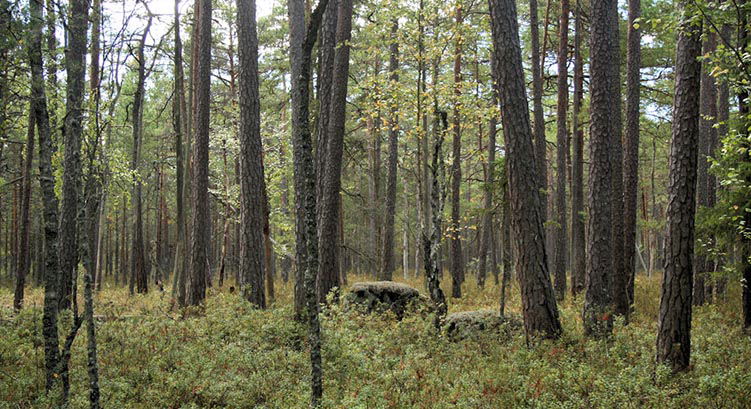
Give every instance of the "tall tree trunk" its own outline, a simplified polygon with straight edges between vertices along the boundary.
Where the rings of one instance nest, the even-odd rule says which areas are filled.
[[[497,116],[494,114],[489,117],[489,124],[488,141],[486,149],[487,153],[487,162],[485,165],[485,186],[483,190],[484,200],[482,220],[482,233],[479,257],[478,274],[478,286],[483,287],[485,282],[487,266],[488,251],[495,252],[493,244],[493,221],[494,217],[493,199],[494,174],[496,142],[497,134]],[[498,105],[498,78],[499,62],[497,61],[495,52],[490,54],[491,66],[491,106],[495,109]],[[496,284],[498,284],[498,277],[496,260],[491,258],[491,270],[495,277]],[[504,311],[504,302],[502,302],[501,311],[502,315]],[[505,294],[501,293],[502,300],[505,300]]]
[[[387,182],[385,202],[385,215],[383,241],[383,259],[381,263],[381,277],[385,280],[392,280],[395,267],[394,252],[394,223],[396,208],[396,195],[398,152],[399,118],[398,101],[391,101],[391,108],[389,118],[389,138],[388,147]],[[399,28],[398,19],[392,20],[389,67],[390,77],[390,87],[397,90],[399,82],[399,51],[398,36]],[[407,267],[403,266],[403,273],[406,273]],[[404,249],[403,253],[406,253],[406,239]]]
[[[611,251],[609,256],[612,260],[612,272],[613,276],[612,287],[613,293],[612,297],[614,313],[623,316],[627,316],[630,306],[628,291],[630,277],[625,268],[623,256],[624,252],[624,244],[623,237],[624,233],[623,170],[622,111],[620,68],[620,37],[619,32],[620,18],[616,7],[610,10],[610,20],[613,51],[611,64],[613,82],[609,83],[613,89],[611,103],[613,107],[610,133],[611,167],[611,199],[612,203],[611,224]]]
[[[188,303],[192,305],[198,305],[203,301],[206,295],[206,288],[209,271],[209,257],[210,223],[208,166],[209,156],[210,85],[211,75],[211,29],[212,5],[210,0],[195,0],[198,7],[197,28],[197,51],[196,70],[194,76],[195,89],[194,93],[195,99],[194,136],[195,140],[193,161],[194,171],[192,176],[193,182],[193,197],[192,250],[190,270],[191,274],[191,285]]]
[[[342,160],[346,113],[346,102],[349,65],[349,41],[351,36],[352,0],[340,0],[338,10],[336,39],[337,43],[334,59],[334,69],[332,78],[331,107],[328,131],[329,135],[326,150],[326,162],[323,178],[318,182],[323,183],[321,209],[321,224],[319,228],[320,256],[320,263],[318,267],[317,288],[319,302],[324,302],[327,294],[333,289],[339,286],[339,252],[340,240],[338,232],[338,226],[340,214],[339,208]]]
[[[66,96],[66,110],[64,132],[65,145],[60,234],[60,287],[61,291],[60,308],[66,309],[75,303],[75,284],[78,259],[78,223],[79,195],[81,184],[81,142],[83,130],[83,104],[85,77],[85,63],[89,6],[87,0],[71,0],[69,17],[67,25],[68,45],[65,50],[65,61],[67,77]]]
[[[640,121],[640,77],[641,55],[640,46],[641,32],[638,26],[638,21],[641,17],[641,0],[629,0],[627,42],[627,65],[626,69],[627,91],[626,124],[624,142],[623,178],[624,196],[623,210],[624,230],[623,239],[624,257],[624,272],[628,279],[627,289],[629,308],[625,311],[628,315],[634,303],[634,294],[635,262],[637,247],[636,241],[638,180]]]
[[[585,334],[594,337],[608,337],[612,331],[612,290],[613,286],[612,233],[612,205],[613,201],[612,182],[612,166],[621,164],[612,160],[611,135],[615,131],[613,123],[617,114],[613,102],[616,97],[614,83],[617,83],[617,67],[614,56],[616,49],[612,31],[618,28],[613,24],[612,14],[617,10],[617,0],[604,0],[592,4],[590,49],[591,57],[591,113],[589,188],[589,234],[587,238],[587,265],[586,294],[583,315]]]
[[[266,304],[264,288],[264,238],[263,234],[265,205],[265,185],[262,160],[263,150],[260,129],[260,102],[258,72],[258,42],[256,30],[256,9],[255,0],[237,0],[238,45],[240,69],[239,86],[240,118],[241,167],[242,226],[241,273],[244,295],[247,300],[260,308],[265,308]]]
[[[175,133],[176,171],[176,226],[177,234],[175,246],[174,273],[172,295],[181,307],[185,305],[185,292],[177,292],[181,288],[180,281],[184,282],[187,270],[186,237],[185,196],[185,188],[186,182],[185,173],[187,165],[186,150],[183,140],[187,135],[187,127],[184,73],[181,36],[180,29],[179,0],[175,0],[174,7],[174,20],[175,42],[174,59],[175,97],[173,101],[172,113],[173,129]]]
[[[533,125],[534,151],[537,167],[536,172],[538,187],[543,192],[540,198],[543,212],[547,210],[547,170],[545,124],[544,114],[542,101],[543,91],[543,85],[542,70],[543,62],[540,53],[539,24],[538,19],[539,17],[537,0],[529,0],[530,20],[531,50],[531,55],[533,98]],[[542,212],[543,223],[547,217]],[[544,262],[547,263],[547,256],[545,256]],[[545,22],[547,28],[547,17]]]
[[[668,195],[666,257],[658,321],[657,352],[657,362],[669,364],[676,371],[688,369],[690,363],[692,302],[695,196],[697,173],[697,139],[699,123],[699,104],[701,65],[698,59],[701,53],[701,23],[693,19],[687,2],[681,2],[682,13],[681,22],[679,26],[675,65],[675,93],[673,111],[673,128],[670,155]]]
[[[30,234],[30,217],[32,165],[34,145],[34,110],[30,106],[27,137],[23,167],[23,178],[21,186],[21,216],[18,259],[16,274],[16,279],[13,305],[15,310],[21,310],[23,303],[26,278],[29,272],[31,260],[29,248]]]
[[[584,182],[583,178],[584,160],[583,152],[584,140],[584,133],[581,124],[581,112],[583,96],[583,77],[582,38],[584,34],[584,27],[581,6],[578,0],[576,0],[576,14],[574,48],[574,87],[572,119],[572,142],[573,147],[572,158],[572,219],[571,226],[572,230],[571,237],[572,244],[571,261],[571,285],[572,295],[575,296],[583,291],[585,287],[586,261],[586,253],[584,205]]]
[[[566,196],[566,178],[568,143],[567,115],[568,107],[568,38],[569,16],[569,0],[561,0],[560,6],[558,64],[558,77],[557,84],[558,88],[557,109],[557,170],[556,179],[557,183],[556,196],[557,225],[556,230],[556,242],[554,260],[554,275],[556,298],[563,301],[566,291],[566,259],[568,243]]]
[[[293,144],[294,176],[296,200],[297,263],[298,267],[296,286],[302,284],[305,308],[307,309],[308,339],[310,347],[311,371],[311,407],[316,408],[320,406],[323,390],[320,324],[319,319],[319,304],[317,295],[316,276],[318,269],[318,235],[316,205],[316,184],[309,119],[309,85],[311,73],[311,54],[328,0],[321,0],[311,15],[307,27],[304,20],[304,4],[302,0],[289,0],[289,19],[296,35],[290,39],[290,64],[293,73],[292,90],[293,120],[292,124]],[[296,298],[296,309],[299,301]],[[343,0],[344,4],[350,0]]]
[[[461,4],[457,4],[455,14],[456,34],[454,56],[454,103],[452,128],[453,132],[452,155],[452,189],[451,212],[451,265],[452,287],[452,298],[461,298],[461,287],[464,277],[464,267],[461,237],[461,226],[460,222],[461,212],[460,208],[461,170],[461,118],[460,105],[462,76],[461,72],[462,60],[462,36],[461,32],[463,23],[462,10]]]
[[[133,216],[133,234],[131,244],[131,258],[130,263],[131,275],[135,280],[135,285],[137,293],[146,293],[148,289],[148,272],[146,266],[146,260],[143,227],[142,180],[139,175],[141,151],[143,143],[143,106],[145,94],[146,69],[145,52],[145,42],[151,27],[152,18],[149,12],[148,22],[141,36],[137,51],[138,73],[136,89],[132,107],[133,129],[133,140],[131,169],[134,178],[132,188],[131,201]]]
[[[697,180],[696,192],[697,206],[707,208],[714,205],[713,188],[714,181],[709,172],[709,164],[711,145],[717,137],[717,129],[714,125],[717,119],[717,88],[714,76],[710,73],[711,67],[706,63],[701,72],[700,99],[700,111],[698,145]],[[711,259],[704,254],[697,254],[695,258],[695,271],[693,293],[693,304],[699,306],[707,302],[712,293],[706,295],[705,286],[711,281],[708,273],[712,271]],[[705,30],[705,37],[702,48],[702,55],[710,55],[716,51],[717,43],[716,33],[706,25]],[[707,247],[711,247],[710,237],[699,238]]]
[[[558,338],[562,331],[552,285],[549,277],[545,249],[542,205],[537,164],[541,158],[535,156],[525,90],[515,1],[511,0],[489,0],[493,45],[497,60],[501,62],[498,81],[501,86],[499,98],[503,102],[501,115],[508,154],[507,158],[511,225],[515,238],[515,257],[516,271],[519,277],[525,330],[528,337]]]
[[[326,154],[329,138],[329,128],[332,98],[331,100],[335,52],[337,41],[336,36],[338,16],[338,0],[330,0],[324,14],[320,31],[319,58],[319,71],[317,81],[317,89],[318,109],[316,137],[314,151],[316,155],[316,175],[317,181],[323,180],[326,165],[328,158]],[[316,183],[317,214],[319,227],[321,224],[321,217],[323,197],[323,183]]]
[[[743,329],[747,331],[751,328],[751,284],[751,242],[751,232],[749,232],[749,226],[751,226],[751,212],[746,211],[744,219],[744,228],[741,234],[740,252],[741,259],[740,268],[744,285],[742,287]],[[739,115],[743,118],[742,125],[743,135],[748,139],[751,135],[748,125],[748,119],[751,112],[748,101],[749,93],[745,88],[740,88],[738,95]],[[738,32],[738,42],[739,48],[746,52],[749,45],[748,14],[744,7],[740,17]],[[751,162],[751,155],[747,144],[746,157],[746,163]],[[751,184],[747,172],[745,180],[747,186]],[[746,0],[743,0],[740,5],[746,6]],[[743,208],[747,209],[749,204],[744,204]]]
[[[718,141],[722,141],[728,134],[729,126],[730,104],[730,91],[728,81],[721,81],[718,85],[718,117],[717,115],[718,124],[717,135]],[[727,277],[723,275],[717,279],[716,286],[716,293],[718,301],[725,300],[727,284]],[[725,24],[722,28],[721,35],[724,41],[730,41],[731,33],[731,28],[729,24]],[[720,272],[723,260],[719,258],[716,262],[715,270]]]
[[[51,391],[56,378],[55,370],[59,360],[59,343],[57,323],[59,285],[58,222],[58,201],[55,191],[55,179],[52,166],[52,158],[55,152],[55,145],[51,139],[51,133],[45,88],[42,52],[42,0],[33,0],[29,2],[30,10],[30,28],[29,55],[31,75],[31,101],[39,142],[39,154],[40,188],[43,206],[45,264],[44,273],[44,300],[42,322],[42,331],[44,343],[46,391]]]
[[[302,71],[302,48],[306,30],[305,13],[305,3],[301,0],[289,0],[288,5],[288,17],[290,33],[289,45],[291,82],[290,102],[292,110],[291,121],[292,141],[296,144],[293,148],[294,176],[293,180],[295,196],[295,239],[296,244],[295,255],[294,304],[295,317],[299,320],[304,320],[307,315],[304,311],[306,302],[305,285],[305,274],[307,270],[307,257],[308,239],[305,233],[305,207],[303,190],[305,186],[305,178],[301,166],[306,154],[298,144],[304,142],[299,135],[303,130],[303,126],[308,124],[308,110],[309,82],[300,83]],[[306,79],[310,76],[310,67],[307,67],[308,75]]]

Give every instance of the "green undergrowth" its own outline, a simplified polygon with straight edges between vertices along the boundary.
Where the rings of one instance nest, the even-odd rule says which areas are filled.
[[[629,325],[617,321],[613,337],[607,341],[593,341],[583,338],[580,320],[581,300],[568,299],[560,306],[565,332],[561,339],[528,345],[523,333],[483,335],[454,343],[434,331],[431,317],[414,315],[399,321],[392,316],[365,316],[338,306],[326,308],[323,318],[324,408],[751,408],[751,340],[739,330],[740,309],[738,288],[732,288],[727,302],[694,309],[692,371],[676,375],[653,363],[660,282],[642,277],[637,282],[636,310]],[[277,283],[277,300],[268,310],[257,310],[229,291],[213,290],[204,307],[186,312],[173,309],[168,295],[157,292],[129,297],[126,289],[105,289],[97,296],[99,363],[103,405],[107,408],[307,408],[309,385],[308,351],[305,327],[292,319],[290,284]],[[44,374],[41,328],[41,291],[30,290],[26,309],[17,316],[10,309],[12,294],[6,288],[0,291],[0,408],[50,408],[43,396]],[[86,408],[88,397],[84,330],[73,345],[71,408]],[[463,299],[450,301],[450,312],[497,307],[498,287],[490,283],[483,291],[467,282]],[[518,288],[512,286],[508,310],[519,314]],[[60,332],[66,333],[71,320],[69,314],[62,317]],[[424,284],[409,279],[409,283],[422,290]]]

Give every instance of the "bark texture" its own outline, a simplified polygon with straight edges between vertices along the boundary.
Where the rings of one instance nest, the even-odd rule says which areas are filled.
[[[337,29],[336,39],[337,45],[334,57],[334,67],[332,79],[331,104],[326,151],[326,162],[323,177],[319,182],[323,183],[321,209],[321,223],[319,227],[320,263],[318,270],[317,284],[318,298],[320,302],[324,301],[327,294],[333,289],[339,286],[340,255],[339,218],[341,217],[339,204],[340,198],[342,161],[346,116],[346,102],[349,71],[349,57],[352,17],[352,0],[340,0],[338,6]]]
[[[556,180],[556,241],[553,265],[556,296],[558,300],[563,300],[566,292],[566,258],[568,243],[566,192],[566,185],[568,141],[567,115],[568,107],[568,38],[569,16],[570,9],[568,0],[561,0],[560,6],[558,64],[558,75],[557,84],[558,88],[557,109],[557,158],[556,163],[557,167]]]
[[[385,280],[391,280],[395,269],[394,250],[394,223],[396,207],[396,194],[398,153],[399,119],[398,101],[394,100],[390,105],[389,122],[388,145],[387,182],[385,202],[383,245],[381,268],[381,277]],[[392,21],[389,67],[389,73],[390,86],[396,89],[399,83],[399,53],[398,36],[399,28],[398,19]],[[406,267],[403,271],[406,275]]]
[[[583,18],[580,3],[576,0],[576,13],[574,47],[574,90],[572,112],[572,157],[571,164],[572,172],[571,191],[572,212],[571,231],[571,287],[572,295],[575,296],[585,290],[586,262],[586,248],[584,206],[584,183],[583,179],[584,161],[583,157],[584,147],[584,134],[580,119],[583,96],[583,62],[581,49],[584,32]]]
[[[66,112],[64,128],[64,143],[65,147],[61,213],[59,258],[60,262],[60,286],[61,296],[59,300],[60,308],[67,309],[75,302],[75,283],[78,260],[78,216],[81,185],[81,142],[83,130],[83,99],[85,92],[85,63],[89,6],[87,0],[71,0],[70,11],[67,28],[68,44],[65,55],[65,63],[67,76],[66,97]]]
[[[258,70],[258,41],[256,29],[256,7],[255,0],[237,0],[238,45],[240,69],[239,82],[239,97],[240,119],[239,132],[241,157],[241,208],[242,224],[241,273],[244,295],[247,300],[260,308],[265,308],[266,304],[264,288],[264,266],[265,242],[262,230],[265,224],[265,186],[262,157],[263,151],[260,128],[260,104]]]
[[[667,236],[663,282],[658,320],[657,349],[657,362],[668,364],[676,371],[687,369],[690,363],[693,271],[695,197],[697,176],[697,138],[699,129],[699,104],[701,65],[698,59],[701,53],[701,24],[691,20],[691,12],[685,1],[682,5],[682,15],[678,38],[675,63],[675,92],[673,108],[673,125],[669,164],[668,206],[667,213]]]
[[[623,258],[624,262],[624,272],[628,279],[627,290],[629,308],[625,311],[627,315],[634,304],[634,286],[636,249],[638,176],[640,128],[640,77],[641,55],[640,45],[641,31],[636,27],[637,21],[641,16],[641,0],[629,0],[628,7],[627,53],[626,72],[626,96],[627,100],[624,142],[623,177],[624,197],[624,232],[623,236],[624,246]]]
[[[613,83],[617,81],[617,67],[614,55],[616,48],[612,31],[617,28],[613,26],[611,16],[617,9],[617,0],[604,0],[592,4],[590,49],[591,59],[591,113],[589,187],[589,234],[587,238],[587,261],[586,294],[583,315],[585,334],[595,337],[608,336],[612,330],[612,290],[613,276],[612,241],[612,176],[611,169],[614,162],[611,157],[611,148],[615,110],[613,101],[616,97]]]
[[[44,238],[44,298],[42,322],[42,334],[44,339],[45,383],[47,392],[52,388],[56,378],[55,369],[59,359],[59,343],[57,323],[59,274],[58,243],[58,201],[55,191],[55,179],[52,166],[52,157],[55,152],[55,145],[51,139],[51,133],[45,88],[44,72],[42,54],[42,0],[31,0],[30,4],[30,30],[29,55],[31,75],[31,106],[39,140],[39,156],[40,188],[43,206]]]
[[[537,165],[539,158],[535,157],[524,83],[516,8],[514,0],[489,0],[494,51],[500,64],[499,75],[501,110],[501,116],[506,140],[511,226],[515,239],[515,268],[520,282],[523,314],[526,333],[530,337],[558,338],[562,331],[552,285],[550,281],[546,259],[543,222],[543,210],[538,182]]]
[[[191,306],[200,304],[205,299],[207,279],[209,272],[210,217],[208,183],[210,97],[211,55],[211,29],[212,7],[211,0],[195,0],[198,7],[197,48],[196,70],[193,76],[195,85],[194,96],[195,100],[194,133],[195,138],[193,164],[193,211],[191,265],[191,285],[188,302]]]

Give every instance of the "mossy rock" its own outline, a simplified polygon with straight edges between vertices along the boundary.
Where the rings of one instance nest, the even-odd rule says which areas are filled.
[[[422,307],[426,304],[425,298],[421,296],[418,290],[410,286],[401,283],[390,281],[376,281],[374,282],[362,282],[356,283],[351,286],[350,291],[346,298],[346,302],[351,305],[357,305],[363,312],[370,313],[382,313],[388,311],[393,312],[399,319],[403,318],[406,312]]]
[[[454,341],[458,341],[468,338],[474,337],[482,333],[491,333],[505,336],[509,336],[523,328],[522,318],[515,315],[510,315],[500,316],[497,311],[489,310],[477,310],[452,313],[445,318],[444,327],[448,338]]]

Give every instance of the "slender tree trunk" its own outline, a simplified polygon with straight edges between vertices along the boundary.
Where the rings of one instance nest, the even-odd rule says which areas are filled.
[[[443,211],[445,200],[445,167],[443,163],[443,156],[442,147],[448,127],[447,114],[443,112],[435,112],[440,118],[442,129],[438,130],[438,124],[433,124],[436,128],[430,171],[432,184],[431,188],[430,209],[431,224],[422,226],[422,239],[426,281],[429,295],[436,311],[434,322],[435,329],[440,329],[447,312],[447,306],[444,294],[440,286],[439,269],[438,261],[442,237],[441,228]]]
[[[396,195],[398,152],[399,120],[398,101],[392,101],[389,119],[389,133],[386,198],[383,245],[381,268],[381,277],[385,280],[392,280],[395,268],[394,251],[394,223],[396,208]],[[394,19],[392,23],[389,67],[390,77],[390,86],[394,89],[398,88],[399,80],[399,50],[398,37],[399,27],[398,20]],[[403,253],[407,253],[405,236],[405,244]],[[403,265],[403,271],[406,275],[407,267]]]
[[[613,106],[612,121],[610,134],[611,166],[611,197],[612,203],[611,224],[612,228],[611,235],[611,249],[610,256],[612,260],[613,290],[612,300],[614,313],[621,316],[627,316],[630,308],[629,292],[630,273],[626,270],[624,260],[624,227],[623,172],[622,109],[620,65],[620,37],[619,33],[620,19],[616,5],[615,9],[610,9],[611,28],[610,33],[612,37],[613,51],[611,64],[613,82],[610,84],[613,89],[610,102]]]
[[[530,337],[558,338],[562,331],[546,261],[541,194],[539,188],[538,162],[541,158],[535,157],[524,83],[516,8],[514,0],[489,0],[494,53],[501,64],[498,81],[501,86],[499,99],[504,102],[501,108],[501,115],[508,154],[507,158],[511,225],[515,238],[515,264],[520,283],[523,314],[526,334]]]
[[[131,258],[130,262],[131,274],[135,281],[135,285],[137,293],[146,293],[148,289],[148,272],[146,266],[146,259],[143,228],[142,183],[140,175],[140,160],[143,141],[143,106],[145,94],[146,69],[145,52],[145,42],[151,27],[152,17],[150,16],[147,24],[141,36],[137,52],[138,72],[137,84],[132,107],[133,129],[133,140],[131,170],[134,178],[132,188],[131,201],[133,216],[133,233],[131,245]]]
[[[698,145],[697,180],[696,193],[697,207],[709,208],[714,205],[713,188],[714,181],[709,172],[709,164],[711,146],[717,137],[717,129],[714,125],[717,119],[717,88],[714,76],[710,73],[711,67],[704,66],[701,74],[700,97],[700,111]],[[693,295],[693,304],[699,306],[709,301],[712,293],[707,294],[705,288],[710,282],[709,272],[712,270],[711,259],[702,253],[695,255],[695,269]],[[702,55],[710,55],[716,51],[717,43],[716,35],[709,26],[705,26],[705,37],[702,48]],[[711,248],[711,237],[701,237],[699,240]]]
[[[60,265],[61,269],[60,280],[61,297],[59,302],[62,309],[70,308],[75,302],[75,284],[78,259],[78,224],[79,194],[81,186],[81,142],[83,130],[83,104],[85,77],[85,63],[89,6],[87,0],[71,0],[69,19],[67,24],[68,45],[66,49],[65,61],[67,77],[66,96],[66,112],[64,130],[65,145],[60,234]]]
[[[543,89],[542,66],[543,62],[540,53],[539,24],[538,20],[539,16],[537,0],[529,0],[530,20],[531,50],[532,82],[533,92],[533,135],[535,147],[534,151],[538,168],[536,172],[538,180],[538,189],[544,191],[540,198],[543,211],[547,208],[547,171],[546,144],[544,114],[542,101]],[[546,214],[542,214],[543,222]],[[547,264],[547,258],[543,261]]]
[[[676,79],[673,112],[673,130],[670,154],[668,196],[666,257],[658,321],[657,352],[657,362],[669,364],[676,371],[688,369],[690,363],[692,302],[695,196],[697,173],[697,139],[699,123],[699,104],[701,65],[698,59],[701,53],[701,23],[694,19],[687,2],[681,2],[682,14],[678,35],[675,70]]]
[[[195,78],[195,100],[194,135],[195,139],[193,165],[193,197],[192,250],[190,270],[192,279],[188,303],[193,306],[202,303],[206,295],[207,279],[209,275],[209,241],[211,240],[210,223],[208,166],[209,156],[210,83],[211,78],[211,27],[212,5],[210,0],[195,0],[198,7],[197,28],[197,54]]]
[[[568,37],[569,15],[569,0],[561,0],[561,7],[559,25],[558,71],[557,126],[557,170],[556,179],[557,183],[556,196],[557,223],[556,230],[556,242],[554,260],[554,275],[556,296],[558,300],[563,300],[566,292],[566,259],[568,243],[566,196],[566,178],[568,143],[567,113],[568,109]]]
[[[623,170],[624,205],[624,233],[623,237],[624,243],[624,272],[628,279],[627,291],[629,307],[625,312],[629,313],[634,304],[634,285],[637,245],[636,240],[637,212],[638,206],[637,201],[639,176],[638,169],[639,162],[640,114],[640,77],[641,55],[640,45],[641,33],[637,25],[641,15],[641,0],[629,0],[627,42],[626,95],[627,99]]]
[[[584,133],[581,124],[581,111],[583,96],[583,77],[582,38],[584,34],[584,27],[581,6],[578,0],[576,0],[576,14],[574,48],[574,94],[572,118],[573,124],[572,140],[573,144],[572,163],[572,219],[571,226],[572,230],[571,237],[572,242],[571,265],[571,285],[572,295],[575,296],[585,290],[586,258],[586,244],[585,231],[583,175],[584,163],[583,149],[584,143]]]
[[[316,274],[318,270],[318,235],[316,207],[316,184],[309,119],[309,85],[311,73],[311,54],[328,0],[320,0],[306,27],[304,20],[304,3],[300,0],[289,0],[289,18],[296,33],[290,40],[290,64],[293,72],[292,93],[293,120],[292,124],[293,142],[294,176],[296,197],[297,217],[296,221],[298,269],[295,285],[302,284],[307,318],[311,365],[311,407],[316,408],[320,407],[323,392],[322,375],[321,338],[319,316],[319,303],[317,295]],[[336,92],[332,91],[332,96],[337,96]],[[339,8],[347,8],[346,4]],[[338,79],[335,72],[334,80]],[[303,279],[300,284],[299,276]],[[343,0],[347,4],[350,0]],[[349,8],[351,16],[351,2]]]
[[[486,276],[488,252],[495,253],[495,246],[493,246],[493,222],[494,216],[493,199],[494,173],[497,130],[497,119],[496,115],[490,115],[489,122],[488,142],[486,147],[487,153],[487,162],[485,165],[485,175],[484,200],[482,220],[482,232],[479,256],[478,275],[478,285],[483,288]],[[495,53],[491,53],[491,106],[495,109],[498,105],[498,78],[499,62],[497,61]],[[491,270],[494,275],[496,284],[498,284],[498,276],[496,260],[491,257]],[[501,298],[505,301],[505,294],[502,292]],[[502,301],[501,312],[503,315],[504,306]]]
[[[185,174],[187,165],[186,150],[183,140],[186,136],[187,125],[184,76],[181,33],[180,32],[179,0],[175,0],[174,6],[175,44],[174,58],[175,96],[173,100],[172,114],[173,128],[175,135],[176,167],[176,235],[173,284],[172,295],[181,307],[185,305],[185,293],[177,291],[181,288],[180,281],[184,282],[188,266],[186,261],[187,257],[186,245],[185,190],[186,181]]]
[[[318,267],[317,288],[319,302],[324,302],[327,294],[333,289],[339,286],[339,253],[340,239],[338,232],[340,191],[341,187],[341,172],[346,113],[346,102],[349,67],[349,42],[351,34],[352,6],[352,0],[340,0],[338,10],[336,39],[337,43],[334,59],[334,69],[332,78],[331,107],[328,131],[329,135],[326,150],[326,163],[322,182],[321,223],[319,228],[320,254],[320,263]]]
[[[729,125],[730,103],[730,91],[728,81],[721,81],[718,85],[718,114],[717,118],[718,122],[717,135],[718,142],[723,140],[728,135]],[[718,301],[726,299],[727,277],[722,275],[717,279],[716,286],[716,293]],[[725,39],[722,41],[730,41],[731,33],[731,26],[728,24],[722,26],[721,36]],[[721,258],[716,261],[715,271],[720,271],[723,261]]]
[[[288,5],[288,17],[290,33],[289,47],[290,61],[291,85],[290,99],[292,111],[291,120],[292,139],[295,144],[304,143],[304,140],[298,139],[303,126],[308,124],[309,82],[300,83],[302,71],[302,48],[306,30],[305,13],[305,4],[303,0],[289,0]],[[298,320],[304,320],[307,315],[304,310],[306,302],[305,293],[305,273],[307,269],[307,258],[308,238],[305,233],[305,207],[303,190],[305,186],[305,178],[301,166],[306,154],[298,144],[293,148],[295,207],[295,235],[296,239],[295,260],[294,304],[295,316]],[[304,108],[305,112],[299,116]],[[304,124],[298,121],[305,120]]]
[[[263,150],[260,129],[260,102],[258,72],[258,42],[256,30],[256,9],[255,0],[237,0],[238,45],[240,69],[239,86],[240,118],[241,167],[242,226],[241,273],[244,295],[247,300],[260,308],[266,308],[266,301],[264,289],[264,237],[263,233],[265,224],[265,185],[262,160]]]
[[[740,267],[743,279],[742,292],[743,328],[747,332],[751,327],[751,284],[751,242],[751,234],[748,227],[751,226],[751,212],[746,211],[744,219],[744,228],[741,233],[740,254],[741,258]],[[744,119],[742,127],[744,136],[748,139],[751,135],[748,125],[748,118],[751,110],[748,103],[749,93],[745,88],[741,88],[737,95],[738,99],[739,111],[740,117]],[[747,12],[744,8],[740,16],[738,35],[738,42],[739,48],[745,52],[748,50],[749,40],[748,21]],[[746,165],[751,161],[751,155],[747,144],[746,157]],[[751,184],[747,172],[745,180],[747,186]],[[745,0],[740,4],[745,7],[747,2]]]
[[[29,2],[30,10],[30,28],[29,55],[31,75],[31,100],[39,143],[39,155],[40,187],[43,206],[45,264],[44,273],[44,299],[42,323],[42,331],[44,342],[46,392],[51,390],[57,376],[55,372],[59,359],[59,343],[57,321],[59,285],[58,220],[58,201],[55,191],[55,179],[52,166],[52,158],[55,152],[55,145],[51,139],[51,133],[45,88],[42,52],[42,0],[33,0]]]
[[[464,272],[460,218],[461,214],[460,205],[460,194],[462,173],[461,168],[461,120],[460,105],[462,76],[461,72],[462,62],[462,27],[463,23],[462,8],[458,3],[455,13],[456,34],[454,56],[454,97],[453,122],[452,165],[451,169],[452,175],[451,225],[451,260],[452,298],[460,298]]]
[[[30,216],[32,167],[35,135],[34,132],[34,111],[30,106],[27,137],[23,167],[23,178],[21,186],[21,216],[18,259],[16,274],[16,279],[13,305],[15,310],[20,310],[23,305],[24,294],[26,279],[30,269],[31,260],[29,248],[30,234]]]

